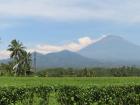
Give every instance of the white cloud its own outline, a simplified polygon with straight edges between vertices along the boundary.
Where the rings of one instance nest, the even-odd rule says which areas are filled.
[[[7,1],[1,0],[0,3],[0,16],[5,16],[7,17],[12,16],[18,18],[16,17],[20,17],[25,18],[23,17],[48,18],[58,20],[93,20],[95,19],[106,20],[126,22],[140,22],[140,13],[139,15],[140,7],[140,1],[138,0],[115,0],[117,1],[109,0],[64,0],[19,0],[5,0]]]
[[[5,59],[9,57],[10,53],[10,52],[3,50],[4,51],[0,51],[0,59]]]
[[[27,49],[27,51],[32,52],[36,51],[43,54],[47,54],[49,53],[56,52],[64,50],[68,50],[71,51],[76,52],[85,47],[89,45],[97,42],[101,40],[107,36],[105,35],[96,39],[92,39],[92,38],[86,36],[86,37],[79,38],[76,42],[72,41],[74,42],[67,43],[63,45],[53,45],[49,44],[37,45],[35,48]],[[5,50],[2,51],[0,51],[0,59],[4,59],[9,57],[10,54],[11,53]]]
[[[28,50],[32,52],[35,51],[45,54],[53,52],[59,52],[57,51],[67,50],[75,52],[78,51],[83,48],[91,44],[96,43],[96,42],[101,40],[105,37],[107,36],[103,36],[101,37],[96,39],[92,39],[89,37],[85,37],[79,38],[77,42],[72,42],[62,45],[53,45],[47,44],[41,45],[37,45],[37,47],[33,49]]]
[[[93,41],[91,38],[87,37],[82,37],[84,38],[79,38],[78,40],[79,44],[83,46],[84,47],[92,43]]]
[[[64,50],[77,51],[84,47],[85,47],[90,44],[93,43],[93,40],[88,37],[85,37],[78,39],[78,42],[73,42],[67,43],[63,45],[53,45],[47,44],[41,45],[37,45],[36,48],[28,50],[32,52],[35,51],[45,54],[53,52],[56,52]]]

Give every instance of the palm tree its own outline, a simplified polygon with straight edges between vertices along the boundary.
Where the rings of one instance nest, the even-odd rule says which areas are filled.
[[[8,51],[12,52],[11,53],[10,58],[14,59],[13,60],[13,63],[16,65],[13,67],[15,74],[16,75],[25,75],[26,77],[26,72],[31,70],[31,65],[32,61],[31,54],[26,51],[24,46],[23,45],[23,44],[18,41],[14,39],[15,40],[12,40],[9,46]]]
[[[20,56],[22,56],[23,51],[24,53],[25,48],[22,43],[21,43],[18,41],[14,39],[13,41],[12,39],[10,46],[9,44],[8,48],[9,46],[8,51],[12,52],[11,53],[10,57],[17,60],[17,62],[20,58]]]
[[[30,73],[32,62],[31,53],[29,53],[25,51],[24,51],[22,56],[22,60],[21,61],[22,67],[24,71],[23,71],[25,76],[26,76],[26,72],[29,71]]]
[[[11,58],[14,60],[12,61],[16,63],[14,64],[18,64],[17,72],[16,75],[18,73],[19,75],[22,69],[21,68],[21,58],[25,50],[25,48],[22,43],[21,43],[15,39],[13,40],[12,40],[9,46],[7,47],[9,47],[8,50],[9,51],[11,52],[10,58]]]

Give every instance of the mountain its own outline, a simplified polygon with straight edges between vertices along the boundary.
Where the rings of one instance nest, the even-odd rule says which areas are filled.
[[[3,63],[7,63],[11,60],[9,59],[2,59],[1,61],[0,59],[0,64]]]
[[[106,62],[106,63],[108,62],[113,63],[125,65],[127,64],[134,65],[140,64],[140,46],[134,44],[130,42],[119,36],[115,36],[111,35],[107,36],[101,40],[100,40],[97,42],[90,45],[85,48],[84,48],[77,52],[83,56],[93,59],[97,59],[97,60]]]
[[[99,67],[104,66],[108,67],[113,66],[122,66],[124,65],[131,66],[133,65],[140,66],[140,46],[134,44],[130,42],[119,36],[108,35],[95,43],[94,43],[84,48],[77,52],[73,52],[69,51],[66,50],[54,53],[47,54],[45,55],[38,53],[36,53],[36,60],[37,68],[44,68],[49,67],[47,68],[54,67]],[[5,63],[9,61],[9,59],[5,60],[1,60],[0,63],[3,62]],[[34,62],[34,52],[32,55],[33,60]]]
[[[69,51],[65,50],[64,51],[56,52],[57,53],[52,53],[45,55],[38,53],[36,55],[36,60],[37,66],[38,68],[53,67],[93,67],[99,65],[100,65],[102,64],[98,61],[88,58],[82,56],[74,52]]]

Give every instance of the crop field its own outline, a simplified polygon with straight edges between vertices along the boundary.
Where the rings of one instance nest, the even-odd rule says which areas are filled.
[[[11,86],[21,87],[22,86],[41,86],[39,85],[44,86],[52,86],[67,85],[78,86],[82,87],[86,87],[94,85],[98,86],[102,86],[119,85],[140,85],[140,77],[115,77],[117,78],[113,77],[92,77],[94,78],[88,77],[79,77],[81,78],[75,77],[55,77],[57,78],[52,77],[48,77],[44,78],[40,77],[0,77],[0,87]]]
[[[52,105],[140,105],[140,78],[138,77],[116,77],[118,78],[110,77],[95,77],[91,78],[84,77],[80,78],[74,77],[68,77],[52,78],[48,77],[44,78],[36,77],[1,77],[0,80],[0,105]]]

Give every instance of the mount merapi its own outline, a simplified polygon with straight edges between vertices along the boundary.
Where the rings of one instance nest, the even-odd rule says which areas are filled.
[[[81,49],[78,53],[88,58],[95,59],[96,59],[103,62],[107,65],[109,66],[108,64],[112,65],[113,66],[124,66],[122,65],[133,66],[131,65],[139,66],[140,64],[140,46],[134,44],[123,38],[119,36],[116,36],[111,35],[107,36],[101,40],[95,43],[90,45],[85,48]]]
[[[140,46],[134,44],[130,42],[119,36],[117,36],[109,35],[100,40],[95,43],[91,44],[77,52],[73,52],[69,51],[66,50],[54,53],[47,54],[45,55],[38,53],[36,55],[37,62],[36,60],[37,66],[38,68],[55,67],[104,67],[121,66],[125,65],[127,66],[131,66],[135,65],[136,66],[140,66]],[[6,62],[6,60],[3,61]],[[33,53],[32,56],[34,55]],[[34,58],[33,56],[32,58]]]

